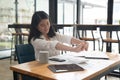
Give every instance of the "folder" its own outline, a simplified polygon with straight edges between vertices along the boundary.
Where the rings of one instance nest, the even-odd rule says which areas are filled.
[[[66,72],[79,71],[83,71],[85,69],[81,67],[76,64],[51,64],[53,65],[49,65],[48,67],[51,71],[55,73]]]

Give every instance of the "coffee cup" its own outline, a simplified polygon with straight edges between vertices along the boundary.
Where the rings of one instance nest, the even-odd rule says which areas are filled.
[[[48,63],[49,52],[47,51],[39,51],[39,62],[42,64]]]

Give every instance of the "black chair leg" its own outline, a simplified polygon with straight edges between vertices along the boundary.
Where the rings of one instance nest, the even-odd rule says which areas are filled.
[[[102,47],[101,51],[103,51],[103,40],[102,43]]]
[[[118,44],[119,54],[120,52],[120,40]]]
[[[95,50],[95,39],[93,42],[93,50]]]
[[[107,76],[105,74],[105,80],[107,80]]]
[[[13,80],[19,80],[18,73],[17,72],[13,72]]]
[[[100,52],[100,40],[98,40],[98,48]]]

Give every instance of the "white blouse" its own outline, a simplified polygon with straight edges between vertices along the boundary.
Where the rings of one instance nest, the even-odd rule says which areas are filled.
[[[40,37],[40,39],[37,39],[33,40],[32,38],[31,43],[33,45],[35,53],[35,56],[36,60],[39,60],[39,51],[49,51],[49,56],[53,56],[61,54],[60,53],[60,52],[58,49],[57,51],[55,47],[58,42],[60,43],[64,43],[71,44],[71,39],[72,37],[66,35],[62,35],[58,33],[55,34],[57,35],[51,38],[50,39],[49,41],[45,40],[45,37],[43,36]]]

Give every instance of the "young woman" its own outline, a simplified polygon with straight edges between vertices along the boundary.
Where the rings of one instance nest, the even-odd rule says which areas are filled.
[[[88,43],[84,41],[77,39],[76,38],[65,35],[62,35],[54,31],[53,27],[50,24],[49,18],[48,14],[47,14],[43,11],[38,11],[34,13],[32,17],[31,25],[30,30],[30,34],[28,40],[29,43],[33,45],[35,52],[35,56],[37,61],[39,58],[38,53],[39,55],[39,51],[49,51],[49,56],[53,56],[58,55],[60,54],[60,50],[69,51],[75,52],[79,52],[85,50],[89,49],[88,48]],[[62,43],[72,44],[70,45],[66,45]],[[75,46],[70,46],[73,45],[74,45],[75,43]]]

